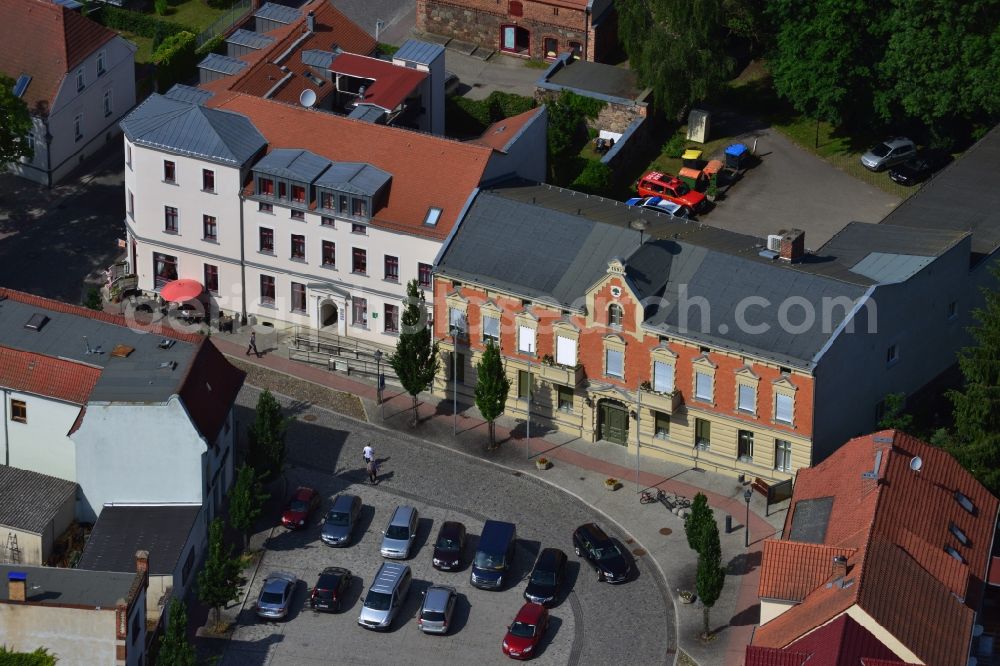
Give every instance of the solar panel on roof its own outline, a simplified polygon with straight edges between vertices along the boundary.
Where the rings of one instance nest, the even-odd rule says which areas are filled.
[[[14,86],[13,93],[15,97],[21,98],[25,92],[32,78],[29,74],[21,74],[18,78]]]

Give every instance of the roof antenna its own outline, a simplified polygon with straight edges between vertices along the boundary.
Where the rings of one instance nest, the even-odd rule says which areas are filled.
[[[85,340],[86,350],[85,354],[89,355],[93,354],[93,351],[89,344],[89,342],[87,336],[83,336],[84,342]]]

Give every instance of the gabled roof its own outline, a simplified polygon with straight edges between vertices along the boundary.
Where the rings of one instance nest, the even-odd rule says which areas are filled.
[[[810,633],[783,649],[747,646],[744,666],[872,666],[876,664],[883,666],[907,666],[874,635],[848,615],[842,615],[836,619]]]
[[[374,105],[389,111],[395,110],[417,87],[428,76],[427,72],[398,65],[376,58],[344,52],[337,54],[328,67],[334,73],[373,81],[366,86],[363,98],[359,98],[359,102]],[[299,93],[294,91],[295,99],[289,99],[287,95],[280,95],[275,97],[290,102],[297,102]]]
[[[65,7],[46,0],[0,0],[0,65],[0,72],[16,80],[22,74],[31,75],[31,81],[22,97],[33,113],[46,114],[54,102],[63,79],[85,59],[103,45],[117,36],[115,32]]]
[[[528,124],[544,112],[544,107],[538,107],[496,122],[490,125],[479,138],[471,139],[470,142],[489,147],[499,152],[506,152],[514,141]]]
[[[149,552],[148,569],[150,575],[163,576],[172,574],[181,557],[186,555],[183,549],[202,509],[201,505],[134,505],[130,506],[107,506],[103,508],[86,543],[78,564],[77,569],[116,572],[129,572],[135,570],[135,553],[140,550]]]
[[[842,548],[780,540],[768,539],[764,544],[763,560],[768,562],[766,569],[762,568],[758,591],[759,597],[767,599],[776,599],[799,602],[815,589],[830,580],[832,575],[832,559],[837,556],[849,558],[856,552],[856,548]]]
[[[220,351],[212,344],[206,340],[199,348],[184,378],[178,393],[192,421],[211,447],[226,423],[227,418],[246,377],[245,373],[228,362]]]
[[[64,505],[75,497],[77,487],[76,483],[32,471],[0,465],[0,528],[5,527],[35,534],[41,534]]]
[[[972,627],[986,577],[1000,503],[946,452],[898,431],[885,431],[851,440],[816,467],[799,470],[784,532],[788,534],[801,502],[820,497],[834,497],[831,518],[824,539],[824,546],[857,549],[848,559],[845,585],[823,583],[804,596],[801,603],[757,629],[754,645],[783,648],[856,605],[925,663],[943,666],[962,666],[967,656]],[[781,562],[782,549],[795,546],[766,547],[760,579],[772,582],[785,569]]]
[[[306,150],[277,148],[273,150],[253,165],[253,170],[280,178],[301,181],[311,183],[325,171],[330,164],[328,160]]]
[[[329,168],[316,180],[316,185],[346,192],[372,196],[384,187],[391,179],[390,173],[367,164],[352,162],[331,163]]]
[[[85,405],[101,374],[101,369],[81,363],[31,352],[0,346],[0,387],[10,390],[48,397],[80,405]]]
[[[265,139],[245,116],[206,107],[198,103],[186,102],[154,93],[120,122],[121,126],[129,140],[138,145],[193,156],[231,166],[242,166],[266,145]]]
[[[478,187],[491,155],[490,149],[399,128],[368,123],[247,95],[229,93],[215,96],[210,103],[223,110],[244,114],[264,136],[272,149],[305,147],[330,161],[366,163],[392,175],[387,204],[377,211],[372,225],[440,240],[448,235],[472,192]],[[428,211],[432,206],[443,210],[438,224],[432,227],[423,224]]]

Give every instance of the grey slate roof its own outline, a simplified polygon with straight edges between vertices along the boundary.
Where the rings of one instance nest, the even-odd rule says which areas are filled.
[[[336,58],[339,54],[339,50],[337,53],[329,51],[311,49],[307,50],[303,50],[301,54],[301,59],[303,64],[323,69],[329,69]]]
[[[547,79],[550,83],[584,92],[590,92],[630,100],[635,99],[643,89],[639,86],[634,71],[610,65],[582,60],[569,60],[566,64]]]
[[[210,53],[201,61],[197,64],[197,68],[220,73],[227,75],[233,75],[239,73],[247,67],[247,62],[239,59],[230,57],[215,53]]]
[[[391,180],[392,175],[367,163],[335,162],[316,181],[315,185],[345,192],[373,196]]]
[[[164,94],[164,96],[177,101],[203,105],[215,95],[210,91],[182,84],[176,84]]]
[[[939,173],[882,220],[883,224],[894,225],[916,229],[946,229],[972,232],[972,252],[979,255],[989,254],[1000,248],[1000,189],[997,185],[997,175],[1000,171],[1000,125],[997,125],[962,156]]]
[[[803,500],[795,502],[790,532],[787,538],[789,541],[819,544],[824,542],[833,506],[833,496]]]
[[[274,149],[254,165],[253,170],[262,173],[281,178],[311,183],[330,166],[330,161],[311,152],[297,149]]]
[[[926,257],[938,257],[966,237],[968,233],[963,231],[950,229],[919,229],[883,223],[875,224],[851,222],[816,251],[816,255],[836,257],[839,262],[849,267],[853,267],[872,253]]]
[[[136,573],[100,572],[65,568],[0,564],[0,602],[6,602],[10,600],[7,582],[9,573],[16,572],[25,573],[27,577],[27,601],[36,604],[57,606],[74,605],[97,607],[104,609],[113,610],[118,600],[127,598]]]
[[[759,257],[762,240],[705,226],[647,217],[617,203],[545,186],[512,186],[479,193],[437,266],[440,274],[566,308],[580,308],[586,291],[606,274],[609,261],[617,256],[626,262],[626,277],[641,299],[647,299],[646,326],[652,330],[698,340],[713,346],[770,358],[783,364],[801,366],[812,363],[846,313],[846,307],[832,308],[828,330],[822,325],[823,299],[840,299],[852,303],[864,299],[875,282],[830,259],[788,265]],[[793,334],[780,324],[779,305],[791,296],[807,299],[817,313],[816,326]],[[767,331],[743,331],[735,317],[736,305],[748,297],[764,297],[772,306],[752,309],[746,318],[749,324],[767,324]],[[709,304],[707,329],[702,326],[700,307],[681,308],[683,299],[704,298]],[[643,247],[639,248],[639,232],[627,226],[638,216],[648,221]],[[801,320],[789,314],[788,320],[796,324]]]
[[[273,37],[241,28],[233,32],[225,41],[236,45],[251,48],[257,50],[267,47],[275,41]]]
[[[187,506],[109,506],[103,508],[86,544],[77,568],[98,571],[130,572],[135,570],[134,553],[139,550],[149,551],[149,575],[171,575],[176,568],[201,509],[200,505]]]
[[[73,482],[27,470],[0,465],[0,528],[7,527],[36,534],[42,533],[63,505],[75,497],[77,485]]]
[[[426,65],[431,63],[439,56],[443,53],[445,49],[442,45],[430,43],[414,39],[409,39],[391,56],[395,59],[400,59]]]
[[[260,7],[254,14],[255,17],[261,18],[285,24],[290,24],[297,20],[301,15],[300,10],[286,6],[268,2]]]
[[[88,402],[163,403],[178,392],[196,353],[195,345],[177,340],[169,349],[158,349],[160,337],[91,318],[56,311],[8,298],[0,301],[0,345],[99,366],[102,371]],[[34,313],[43,313],[50,320],[37,332],[23,327]],[[127,358],[111,358],[111,351],[118,343],[135,348]],[[161,369],[160,364],[166,362],[177,363],[174,369]],[[103,354],[86,354],[88,344],[92,350],[100,348]]]
[[[153,94],[121,121],[121,126],[129,140],[139,145],[196,157],[233,166],[242,166],[266,145],[266,141],[248,118],[239,114],[207,108],[194,103],[180,101],[157,94]]]
[[[363,103],[365,104],[358,104],[348,115],[349,118],[360,120],[365,122],[376,123],[383,119],[387,114],[386,110],[372,104]]]

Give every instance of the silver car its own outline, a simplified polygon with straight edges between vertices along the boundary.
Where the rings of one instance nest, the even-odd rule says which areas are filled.
[[[412,579],[411,571],[408,565],[392,562],[383,562],[372,583],[364,599],[358,619],[358,625],[373,630],[387,630],[391,627],[393,620],[406,600]]]
[[[457,594],[454,587],[437,585],[429,588],[424,592],[423,603],[418,616],[418,626],[425,634],[446,634],[457,600]]]
[[[397,506],[386,528],[380,550],[381,555],[386,558],[397,559],[407,559],[410,555],[410,551],[417,534],[418,514],[417,509],[411,506]]]
[[[287,616],[298,580],[293,574],[282,572],[273,572],[267,576],[263,585],[255,607],[256,613],[259,617],[267,619],[282,619]]]
[[[873,171],[881,171],[889,167],[913,158],[917,152],[915,144],[910,139],[903,137],[897,137],[878,144],[862,155],[861,160],[862,165]]]
[[[321,534],[321,540],[326,544],[332,546],[345,546],[349,544],[361,509],[361,500],[358,496],[344,494],[338,496],[324,519]]]

